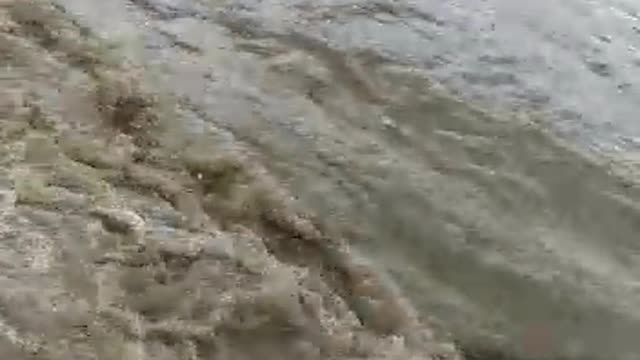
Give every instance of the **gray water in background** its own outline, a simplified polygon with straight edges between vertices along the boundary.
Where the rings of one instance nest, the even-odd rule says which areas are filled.
[[[275,1],[119,0],[109,1],[63,0],[57,1],[103,37],[124,44],[122,52],[139,63],[160,86],[181,96],[194,117],[193,127],[212,121],[249,146],[306,204],[328,222],[345,229],[355,246],[373,259],[422,313],[433,315],[442,326],[460,336],[504,337],[516,346],[530,327],[544,327],[553,333],[552,351],[618,359],[640,353],[636,340],[640,327],[640,245],[636,239],[640,226],[640,195],[635,187],[611,175],[609,170],[564,147],[544,132],[509,118],[494,118],[475,110],[470,101],[523,111],[553,111],[552,128],[589,149],[633,151],[640,126],[635,120],[638,66],[636,16],[631,2],[543,1]],[[431,84],[436,80],[468,101],[462,102],[442,93]]]
[[[521,110],[526,107],[554,112],[554,127],[566,134],[598,148],[633,147],[637,142],[640,126],[636,119],[640,62],[640,20],[638,16],[640,6],[632,1],[516,1],[506,0],[484,1],[428,1],[390,2],[406,6],[404,13],[395,18],[384,6],[354,2],[350,3],[373,11],[349,9],[349,2],[344,2],[345,9],[335,11],[335,17],[318,26],[321,34],[347,48],[372,47],[418,64],[428,69],[431,76],[463,94],[487,102]],[[322,7],[323,3],[316,3],[315,7]]]
[[[504,0],[482,1],[331,1],[231,1],[224,11],[235,17],[250,18],[269,28],[313,34],[314,38],[323,39],[342,49],[373,49],[428,70],[430,76],[457,92],[492,105],[499,105],[515,109],[539,109],[554,112],[554,126],[565,134],[600,149],[630,148],[639,141],[640,127],[634,117],[638,98],[640,63],[640,6],[631,1],[613,0],[588,1],[584,0],[553,1],[547,0],[533,2]],[[131,3],[162,4],[169,6],[165,12],[178,11],[177,18],[202,10],[203,5],[188,1],[164,1],[144,0]],[[209,2],[223,5],[224,1]]]

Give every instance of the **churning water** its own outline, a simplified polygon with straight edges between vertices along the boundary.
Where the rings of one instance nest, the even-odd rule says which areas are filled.
[[[629,0],[520,1],[208,0],[2,0],[0,23],[2,197],[0,257],[0,354],[5,358],[72,359],[417,359],[458,357],[450,342],[469,359],[533,358],[634,359],[640,358],[640,191],[635,180],[640,122],[635,120],[640,75],[640,6]]]

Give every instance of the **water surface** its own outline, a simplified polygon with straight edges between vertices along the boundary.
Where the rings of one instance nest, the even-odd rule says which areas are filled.
[[[234,149],[264,168],[331,232],[343,235],[352,249],[383,274],[387,287],[416,310],[422,320],[464,342],[478,342],[541,358],[560,354],[608,359],[632,359],[640,352],[635,335],[640,329],[639,203],[633,167],[620,167],[621,158],[633,160],[639,126],[635,119],[638,64],[635,5],[629,1],[436,1],[292,1],[116,0],[111,1],[55,0],[65,12],[103,40],[115,43],[110,53],[130,62],[153,88],[176,97],[182,116],[175,121],[185,134],[201,134],[213,127],[218,145]],[[41,96],[55,104],[57,94]]]

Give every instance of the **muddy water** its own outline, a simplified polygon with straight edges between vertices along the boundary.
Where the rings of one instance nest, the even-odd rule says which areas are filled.
[[[640,129],[634,120],[636,94],[635,11],[631,2],[542,1],[532,4],[509,1],[459,2],[264,1],[132,0],[97,1],[57,0],[58,10],[110,46],[108,55],[130,63],[137,76],[153,90],[174,96],[181,115],[171,121],[185,137],[197,137],[214,128],[216,146],[242,153],[247,163],[259,165],[329,232],[347,239],[353,257],[363,258],[380,273],[386,288],[418,313],[417,317],[442,336],[449,334],[466,347],[482,346],[511,354],[539,358],[567,355],[575,358],[634,359],[640,351],[636,340],[640,325],[639,192],[634,180],[634,138]],[[87,61],[77,66],[59,44],[48,46],[39,42],[62,66],[34,62],[16,78],[45,69],[60,77],[38,92],[44,108],[70,122],[95,115],[81,104]],[[356,316],[373,328],[393,327],[394,318],[375,306],[372,314]],[[227,353],[203,352],[224,358],[242,359],[238,344],[252,343],[235,332],[222,341],[231,346]],[[127,191],[119,196],[148,210],[147,200]],[[271,355],[278,340],[260,336],[259,346]],[[289,261],[302,267],[315,259],[303,251]],[[176,357],[190,359],[189,347],[200,340],[186,339]],[[391,354],[390,350],[369,348],[369,357]],[[617,151],[615,161],[595,150]],[[160,140],[178,148],[179,140],[164,137]],[[224,211],[216,208],[207,215],[224,217]],[[281,356],[302,357],[299,350]],[[31,86],[45,80],[33,75]],[[155,234],[164,231],[160,225],[152,225]],[[221,287],[233,287],[234,277]],[[190,238],[178,231],[176,239]],[[163,172],[176,172],[174,164]]]

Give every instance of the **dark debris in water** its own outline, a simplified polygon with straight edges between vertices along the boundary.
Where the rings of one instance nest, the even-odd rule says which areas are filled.
[[[604,62],[596,61],[586,61],[586,65],[591,72],[602,77],[610,77],[613,75],[613,71],[608,63]]]
[[[172,46],[180,49],[192,54],[201,54],[204,52],[201,48],[181,39],[177,35],[164,31],[159,31],[159,33],[169,41]]]
[[[184,1],[170,1],[148,0],[129,0],[132,4],[151,14],[158,19],[166,21],[169,20],[174,20],[184,18],[197,18],[202,19],[207,17],[203,15],[203,12],[180,3],[184,3]],[[176,5],[173,3],[179,3]]]

